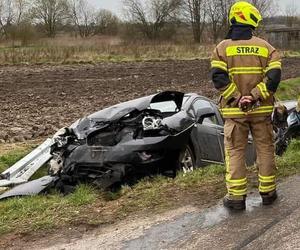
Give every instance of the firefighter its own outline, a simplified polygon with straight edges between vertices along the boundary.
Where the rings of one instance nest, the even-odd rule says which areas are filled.
[[[259,187],[259,191],[264,205],[272,204],[277,198],[275,178],[275,165],[273,133],[271,118],[274,102],[274,95],[280,82],[281,76],[281,62],[279,54],[268,42],[253,35],[253,30],[257,28],[262,18],[257,8],[245,1],[241,1],[236,3],[231,7],[229,15],[230,29],[225,40],[218,44],[212,55],[211,68],[212,80],[216,89],[220,91],[220,96],[219,103],[221,112],[225,121],[224,134],[227,194],[223,200],[224,206],[228,208],[239,210],[245,209],[246,205],[247,185],[245,154],[246,147],[248,143],[248,136],[250,130],[256,146]]]

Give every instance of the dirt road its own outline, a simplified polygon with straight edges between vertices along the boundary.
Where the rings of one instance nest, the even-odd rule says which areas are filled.
[[[52,250],[61,249],[86,249],[90,250],[97,249],[172,249],[299,249],[300,245],[300,176],[294,176],[279,184],[279,200],[271,206],[265,208],[261,204],[261,200],[256,191],[249,195],[247,201],[247,210],[242,212],[230,212],[221,206],[221,201],[215,206],[208,209],[201,209],[189,206],[185,207],[159,215],[147,217],[129,221],[124,221],[102,229],[73,238],[55,237],[55,239],[42,239],[31,244],[29,242],[22,246],[28,249],[48,249]]]
[[[213,98],[216,93],[213,89],[209,79],[209,60],[195,60],[193,61],[174,61],[152,62],[120,63],[107,63],[91,65],[25,66],[9,66],[0,68],[0,143],[7,142],[21,141],[50,135],[60,127],[67,126],[82,116],[98,110],[104,107],[137,97],[169,89],[187,92],[195,92]],[[299,76],[300,59],[292,58],[283,60],[284,66],[283,79]]]

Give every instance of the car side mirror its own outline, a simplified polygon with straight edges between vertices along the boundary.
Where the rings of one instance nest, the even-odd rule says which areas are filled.
[[[215,116],[215,113],[213,109],[214,108],[208,107],[204,108],[202,108],[198,110],[196,115],[197,121],[197,123],[202,124],[204,119],[206,118]]]

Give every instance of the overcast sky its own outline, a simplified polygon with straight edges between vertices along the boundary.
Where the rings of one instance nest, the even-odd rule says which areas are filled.
[[[119,15],[122,15],[123,11],[122,10],[122,0],[87,0],[92,3],[95,7],[100,8],[108,9]],[[284,10],[286,5],[289,3],[294,1],[298,7],[298,11],[300,11],[300,0],[274,0],[278,2],[279,6],[282,10]]]

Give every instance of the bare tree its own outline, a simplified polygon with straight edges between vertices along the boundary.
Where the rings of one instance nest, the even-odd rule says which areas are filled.
[[[206,11],[206,2],[208,1],[202,0],[183,0],[183,3],[184,15],[190,24],[191,24],[193,32],[193,37],[195,42],[200,43],[201,41],[202,34],[205,27]]]
[[[15,18],[15,24],[18,25],[22,22],[24,21],[24,17],[25,17],[29,9],[29,1],[27,0],[14,0],[15,12],[16,13]]]
[[[27,6],[28,4],[27,0],[0,0],[0,31],[1,35],[8,39],[10,35],[10,31],[13,27],[14,26],[18,26],[23,20],[24,15],[27,10]]]
[[[95,30],[94,26],[96,17],[96,12],[93,7],[93,6],[89,5],[87,1],[85,0],[69,0],[69,6],[71,18],[79,33],[82,38],[87,37],[88,37],[95,34],[94,30]]]
[[[99,10],[96,16],[95,20],[96,30],[95,32],[98,34],[103,34],[112,35],[117,33],[118,29],[119,21],[118,17],[108,10],[102,9],[103,10]]]
[[[229,24],[228,17],[228,13],[230,9],[230,8],[234,1],[232,0],[207,0],[206,11],[207,13],[208,29],[212,35],[213,41],[216,43],[218,39],[222,34],[224,37],[224,33],[227,32]]]
[[[258,9],[263,17],[267,17],[275,15],[277,11],[277,3],[273,0],[251,0],[250,2]]]
[[[292,27],[293,27],[294,24],[297,23],[298,15],[298,9],[296,4],[295,1],[292,1],[292,2],[286,5],[285,12],[286,22],[287,26]]]
[[[1,33],[7,40],[9,36],[9,30],[12,25],[13,25],[15,13],[14,14],[13,1],[11,0],[0,0],[0,23]]]
[[[63,22],[67,17],[68,11],[68,7],[67,0],[34,0],[33,5],[32,11],[33,17],[38,20],[37,21],[42,23],[46,32],[49,37],[55,37],[55,36],[57,32],[57,28],[58,24]]]
[[[143,5],[140,0],[123,0],[124,5],[128,16],[132,22],[138,24],[139,30],[149,39],[154,39],[158,38],[160,33],[165,27],[168,22],[178,15],[179,11],[179,7],[181,6],[181,0],[149,0]]]

